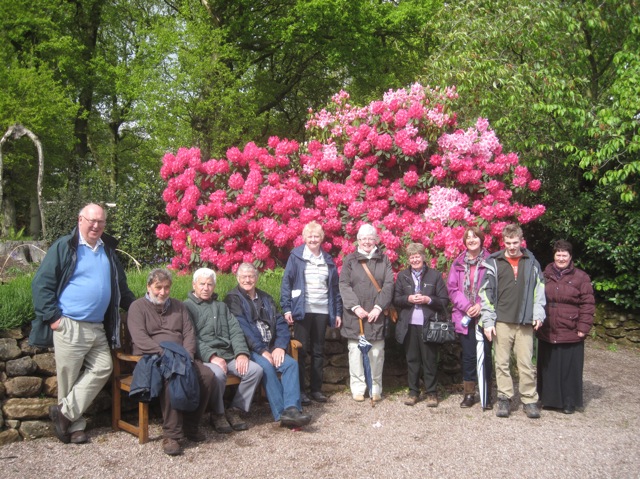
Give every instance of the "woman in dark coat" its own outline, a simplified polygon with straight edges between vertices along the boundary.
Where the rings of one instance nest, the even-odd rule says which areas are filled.
[[[572,245],[568,241],[560,240],[554,243],[554,262],[545,267],[546,319],[541,328],[537,331],[538,343],[537,376],[539,397],[544,407],[561,409],[566,414],[572,414],[576,408],[583,408],[583,386],[584,340],[592,327],[595,309],[595,302],[591,280],[585,272],[575,267],[572,260]]]
[[[301,401],[304,406],[310,404],[310,400],[305,391],[305,382],[306,358],[310,356],[310,397],[317,402],[326,402],[327,398],[321,391],[323,380],[325,334],[327,326],[340,328],[342,320],[342,302],[339,289],[337,268],[331,256],[321,248],[324,237],[324,231],[319,223],[312,221],[305,226],[301,234],[305,244],[297,247],[293,250],[287,262],[282,281],[280,302],[283,315],[288,324],[293,326],[295,338],[303,344],[298,356],[300,377]]]
[[[339,280],[339,288],[343,303],[343,322],[340,335],[348,339],[350,384],[353,399],[359,402],[363,401],[366,388],[362,356],[361,352],[358,348],[358,341],[360,334],[360,317],[363,321],[365,338],[373,345],[368,355],[371,366],[372,380],[372,391],[368,391],[373,402],[380,401],[382,392],[382,373],[384,361],[384,340],[388,326],[388,319],[383,313],[391,304],[393,297],[393,273],[389,259],[377,246],[379,239],[376,229],[367,223],[360,227],[357,235],[358,247],[355,253],[345,256]],[[379,292],[363,268],[365,263],[381,289]]]
[[[423,341],[423,327],[429,321],[434,320],[438,312],[442,316],[449,303],[448,293],[441,273],[427,266],[424,245],[417,243],[407,245],[406,252],[410,267],[400,272],[396,281],[394,295],[394,304],[399,310],[399,316],[396,328],[396,339],[399,343],[404,345],[408,369],[409,398],[404,402],[411,407],[418,402],[420,394],[420,370],[422,369],[428,407],[434,407],[438,405],[436,376],[437,368],[438,345],[433,343],[427,343]]]

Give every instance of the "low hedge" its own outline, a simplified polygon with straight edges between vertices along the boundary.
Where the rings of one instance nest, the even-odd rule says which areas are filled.
[[[30,323],[35,317],[32,300],[31,285],[33,274],[19,276],[7,283],[0,284],[0,330],[12,329]],[[281,279],[283,275],[283,269],[261,273],[257,286],[272,295],[277,304],[279,304]],[[146,292],[146,280],[150,269],[139,271],[127,271],[127,280],[130,288],[137,297],[142,297]],[[174,274],[171,296],[183,301],[191,290],[192,276]],[[216,292],[221,300],[225,294],[238,284],[233,274],[219,274],[217,280]]]

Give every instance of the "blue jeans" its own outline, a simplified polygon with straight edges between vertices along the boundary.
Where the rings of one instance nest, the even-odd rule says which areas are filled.
[[[301,411],[299,375],[298,363],[290,356],[286,354],[283,362],[277,369],[266,359],[262,356],[254,352],[251,352],[251,360],[255,362],[263,368],[263,372],[262,383],[266,391],[267,397],[274,419],[279,422],[281,414],[284,410],[292,406]],[[280,372],[281,378],[277,377]]]

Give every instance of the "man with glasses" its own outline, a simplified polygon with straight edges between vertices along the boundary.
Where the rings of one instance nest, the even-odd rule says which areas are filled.
[[[311,421],[311,416],[302,412],[300,393],[298,362],[285,353],[290,341],[290,332],[286,321],[276,308],[273,298],[267,293],[257,288],[258,272],[252,263],[242,263],[238,268],[236,276],[238,285],[227,294],[225,301],[230,311],[237,319],[244,333],[251,354],[250,359],[263,368],[262,380],[274,419],[283,427],[298,428],[306,425]]]
[[[119,306],[126,310],[136,298],[128,287],[124,271],[115,254],[117,241],[105,233],[106,213],[101,206],[92,203],[86,205],[79,213],[77,227],[68,235],[61,237],[51,245],[32,282],[32,292],[36,318],[33,322],[29,340],[30,345],[41,347],[55,347],[55,353],[58,387],[58,404],[49,408],[49,415],[53,422],[56,435],[62,442],[80,444],[88,441],[85,431],[86,423],[83,414],[107,382],[112,372],[112,361],[109,346],[120,347],[120,325]]]

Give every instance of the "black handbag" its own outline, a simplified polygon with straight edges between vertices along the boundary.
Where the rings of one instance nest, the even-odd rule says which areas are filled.
[[[456,341],[457,337],[454,324],[448,317],[439,317],[437,312],[433,320],[426,321],[423,326],[423,341],[426,343],[442,344]],[[438,319],[444,319],[443,321]]]

